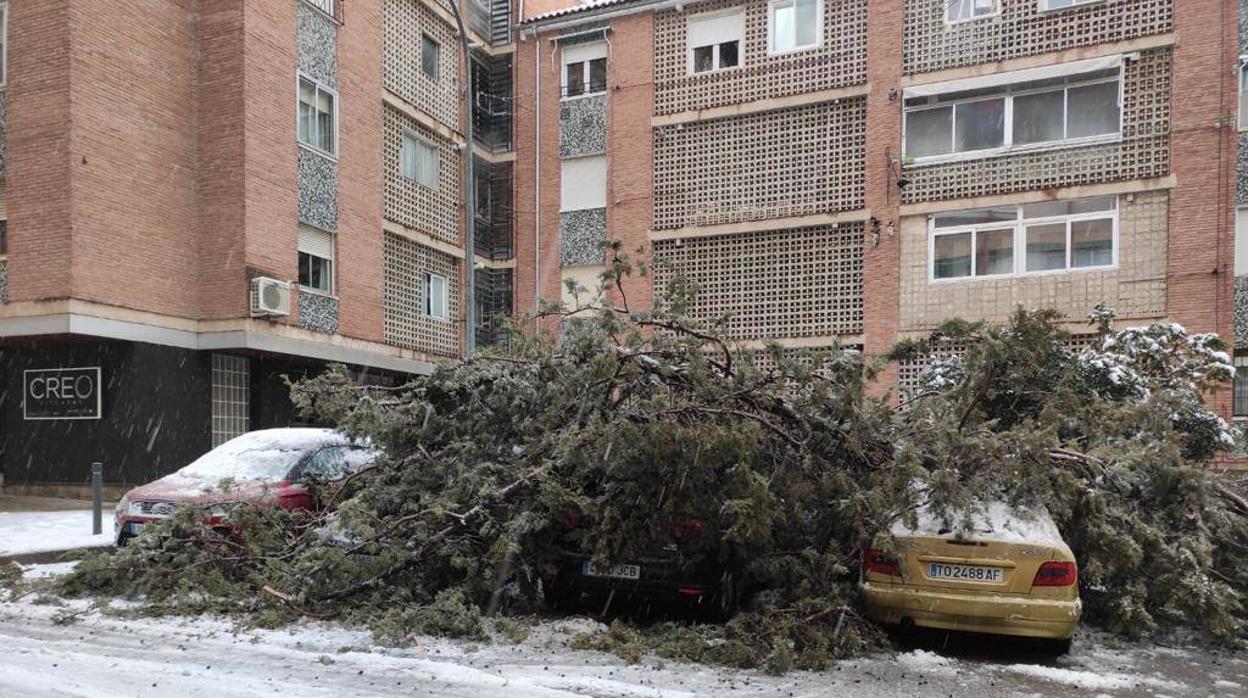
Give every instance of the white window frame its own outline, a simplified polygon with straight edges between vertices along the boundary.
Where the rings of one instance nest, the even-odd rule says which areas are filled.
[[[903,155],[907,162],[919,165],[980,159],[1013,153],[1070,148],[1121,141],[1124,125],[1123,97],[1125,82],[1125,66],[1119,66],[1117,76],[1078,80],[1078,75],[1068,76],[1072,79],[1060,87],[1063,92],[1063,135],[1068,131],[1068,96],[1071,89],[1102,84],[1116,83],[1118,87],[1118,105],[1119,119],[1117,131],[1113,133],[1021,144],[1013,143],[1013,107],[1015,98],[1056,91],[1059,87],[1052,85],[1041,87],[1016,90],[1007,85],[999,91],[958,100],[940,101],[938,95],[929,96],[927,105],[903,106],[903,124],[902,133]],[[907,135],[909,116],[914,113],[951,108],[950,126],[951,142],[956,144],[957,124],[957,105],[994,100],[1004,100],[1003,129],[1003,142],[1001,146],[917,157],[908,157],[905,150],[908,146]]]
[[[442,43],[426,32],[421,32],[420,47],[420,73],[426,78],[435,82],[439,82],[441,73]],[[435,55],[436,59],[435,72],[431,75],[426,69],[424,62],[424,49],[426,41],[432,44],[436,49]]]
[[[331,17],[336,19],[336,8],[337,0],[302,0],[307,4]]]
[[[561,100],[573,100],[607,93],[605,74],[604,70],[604,80],[600,90],[591,91],[591,70],[590,65],[593,60],[604,59],[604,64],[609,62],[609,54],[607,42],[603,41],[596,41],[566,46],[561,49],[561,70],[560,74]],[[582,79],[586,90],[577,95],[568,95],[568,67],[581,63]]]
[[[1237,113],[1238,131],[1248,131],[1248,118],[1245,117],[1245,112],[1248,107],[1248,102],[1245,98],[1245,81],[1248,76],[1248,55],[1241,55],[1239,58],[1237,75],[1238,91],[1238,104]]]
[[[965,18],[953,19],[949,17],[950,0],[942,0],[945,4],[944,19],[946,25],[951,26],[984,20],[1001,15],[1001,0],[992,0],[993,8],[991,12],[984,14]]]
[[[814,44],[796,45],[792,48],[781,50],[776,49],[776,33],[775,13],[777,9],[787,6],[792,6],[796,8],[796,0],[770,0],[767,13],[768,33],[768,55],[786,55],[816,49],[823,45],[824,39],[825,4],[824,0],[816,0],[816,30]],[[716,61],[718,56],[716,49]],[[692,58],[692,51],[689,56]],[[796,17],[796,9],[794,11]]]
[[[406,179],[419,185],[436,191],[439,189],[441,168],[441,153],[438,144],[411,130],[405,130],[403,134],[403,142],[401,150],[401,158],[400,167],[402,176]],[[432,183],[423,181],[417,177],[419,172],[409,173],[407,168],[409,143],[413,143],[419,146],[427,146],[433,154]]]
[[[1073,0],[1071,5],[1059,7],[1054,7],[1050,5],[1051,0],[1037,0],[1038,7],[1038,11],[1043,12],[1056,12],[1068,10],[1072,10],[1079,7],[1089,5],[1102,3],[1106,0]]]
[[[0,0],[0,43],[0,76],[0,89],[7,87],[7,72],[9,65],[7,53],[8,43],[8,19],[9,17],[7,0]]]
[[[295,96],[296,100],[296,139],[300,146],[336,160],[338,147],[339,113],[339,104],[338,93],[326,84],[300,71],[297,71]],[[321,148],[317,145],[303,141],[299,131],[300,110],[302,105],[301,98],[301,83],[305,80],[313,84],[318,92],[325,92],[333,97],[333,133],[331,139],[332,149],[328,151]]]
[[[686,23],[686,66],[688,75],[702,75],[744,68],[745,60],[745,17],[744,8],[737,7],[724,10],[700,13],[689,16]],[[692,42],[690,26],[698,22],[736,15],[738,22],[738,31],[736,39],[738,46],[738,62],[736,66],[720,67],[720,45],[728,42],[716,42],[711,44],[713,57],[711,69],[700,73],[694,71],[694,49],[708,44],[701,44],[695,46]]]
[[[424,309],[426,316],[437,319],[445,320],[449,319],[449,281],[447,277],[433,272],[425,272],[423,281],[424,285]],[[433,283],[435,279],[441,282],[441,289],[440,298],[442,314],[433,313]]]
[[[1085,213],[1034,218],[1023,218],[1024,206],[1036,203],[1014,205],[1016,218],[1012,221],[998,221],[958,227],[937,228],[935,222],[937,214],[928,217],[927,253],[927,281],[932,284],[987,282],[1005,279],[1026,278],[1085,272],[1100,272],[1116,269],[1119,263],[1120,247],[1119,225],[1120,221],[1121,201],[1114,195],[1114,208]],[[1111,263],[1106,265],[1071,267],[1071,236],[1072,224],[1084,221],[1102,220],[1111,219],[1112,232],[1111,237]],[[1030,227],[1065,222],[1065,266],[1061,269],[1037,271],[1026,271],[1026,229]],[[1013,272],[977,276],[977,236],[980,231],[991,231],[1013,229]],[[937,237],[971,233],[971,267],[969,276],[935,278],[935,246]]]
[[[1234,260],[1233,275],[1237,277],[1248,275],[1248,206],[1238,206],[1235,213],[1235,238],[1233,260]]]
[[[297,247],[298,253],[325,260],[328,264],[328,288],[324,289],[308,286],[299,281],[298,283],[300,290],[320,295],[333,296],[336,290],[336,274],[337,270],[336,259],[336,253],[337,237],[334,233],[309,226],[301,223],[300,227],[307,230],[315,235],[323,235],[328,237],[329,243],[329,256],[322,255],[317,251],[306,249],[302,241],[303,230],[298,231],[300,238]],[[302,271],[300,267],[297,271],[296,279],[298,282],[298,274]]]

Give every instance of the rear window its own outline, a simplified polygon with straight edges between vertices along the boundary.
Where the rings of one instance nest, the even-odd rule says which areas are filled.
[[[968,525],[966,511],[949,511],[942,515],[925,505],[916,510],[916,525],[912,526],[903,518],[898,520],[891,529],[894,536],[960,537],[1007,542],[1024,542],[1036,544],[1063,544],[1063,539],[1047,510],[1042,507],[1013,507],[1001,502],[991,502],[975,508],[970,514]]]

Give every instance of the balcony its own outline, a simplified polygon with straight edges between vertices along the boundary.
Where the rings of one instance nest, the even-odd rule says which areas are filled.
[[[478,158],[474,164],[475,191],[474,242],[474,254],[494,260],[505,260],[514,256],[512,234],[513,211],[512,200],[512,164],[508,162],[502,163],[491,163]]]

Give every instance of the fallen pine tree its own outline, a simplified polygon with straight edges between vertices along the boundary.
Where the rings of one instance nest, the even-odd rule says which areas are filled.
[[[123,549],[90,557],[59,584],[62,593],[142,597],[147,612],[224,612],[267,626],[306,616],[369,626],[382,641],[403,643],[422,633],[484,638],[490,620],[535,612],[563,547],[578,545],[606,565],[663,545],[673,526],[692,518],[709,523],[701,555],[738,565],[750,588],[767,590],[767,603],[720,626],[664,625],[645,634],[621,625],[580,645],[742,666],[811,667],[879,645],[882,635],[856,614],[856,568],[863,550],[921,503],[954,516],[988,500],[1047,507],[1079,560],[1087,620],[1132,637],[1178,626],[1197,629],[1220,642],[1237,644],[1244,635],[1244,593],[1248,586],[1248,502],[1205,467],[1235,442],[1229,427],[1206,407],[1205,396],[1234,377],[1221,340],[1167,324],[1114,330],[1111,312],[1098,310],[1083,345],[1073,346],[1056,313],[1018,311],[1004,327],[950,321],[930,340],[903,343],[877,361],[834,346],[821,352],[744,351],[725,338],[727,321],[700,326],[686,315],[694,290],[677,281],[653,312],[633,312],[626,305],[565,312],[560,340],[516,334],[512,353],[441,366],[433,375],[396,388],[361,387],[341,367],[292,386],[296,407],[379,445],[387,455],[381,465],[319,490],[326,509],[316,513],[249,508],[234,513],[238,538],[203,536],[200,512],[183,511]],[[899,402],[868,389],[888,361],[920,368]],[[630,263],[617,249],[609,276],[621,294]]]

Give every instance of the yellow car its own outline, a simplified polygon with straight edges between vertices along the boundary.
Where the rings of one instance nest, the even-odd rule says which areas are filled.
[[[918,525],[912,528],[901,522],[892,528],[893,550],[870,549],[864,555],[860,585],[868,617],[881,623],[1042,639],[1055,654],[1067,653],[1081,615],[1076,560],[1046,511],[1016,512],[1003,504],[993,503],[973,517],[970,530],[956,531],[958,522],[943,521],[920,509]]]

